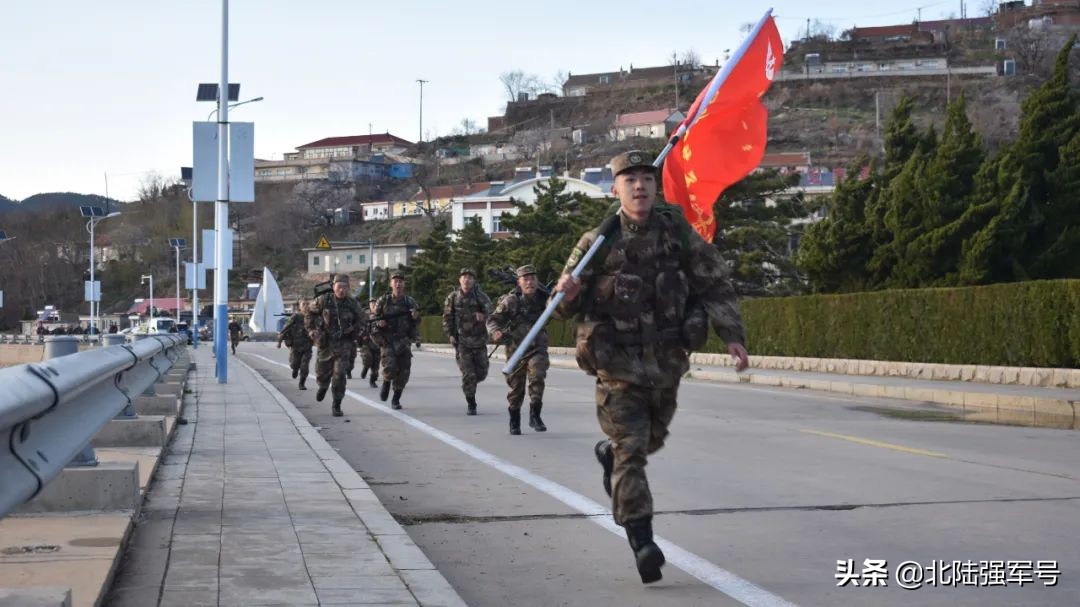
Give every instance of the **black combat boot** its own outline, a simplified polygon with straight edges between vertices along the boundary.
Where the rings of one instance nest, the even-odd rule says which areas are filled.
[[[467,415],[473,416],[477,415],[477,404],[474,396],[466,396],[467,404]]]
[[[597,459],[603,468],[603,486],[605,491],[610,498],[612,494],[611,481],[614,459],[612,447],[609,440],[605,439],[598,442],[594,448],[594,453]]]
[[[364,366],[362,369],[361,375],[361,379],[365,378],[367,375],[369,368],[370,367]]]
[[[402,407],[400,403],[401,393],[402,395],[403,390],[395,390],[393,396],[391,404],[391,408],[399,411]]]
[[[352,374],[351,370],[349,371],[347,371],[346,376],[347,379],[352,379]]]
[[[318,402],[322,402],[325,396],[327,391],[329,388],[329,384],[320,384],[317,391],[316,395],[316,399]]]
[[[380,392],[380,400],[385,402],[389,396],[391,385],[390,380],[384,380]]]
[[[648,584],[662,579],[661,567],[666,563],[664,555],[660,548],[654,543],[651,522],[651,516],[626,522],[624,526],[631,547],[634,552],[638,571],[643,583]]]
[[[297,368],[293,368],[292,371],[292,378],[297,378],[299,373],[299,369]]]
[[[509,409],[510,416],[509,427],[509,431],[511,435],[521,435],[520,424],[521,413],[519,409]]]
[[[344,416],[341,408],[341,399],[336,397],[335,397],[333,402],[332,409],[332,416],[339,417]]]
[[[369,383],[370,387],[374,388],[378,387],[378,385],[375,371],[373,369],[372,371],[369,379]]]
[[[537,432],[545,432],[547,429],[540,417],[540,413],[542,408],[542,402],[530,402],[529,422],[529,426]]]
[[[306,382],[307,375],[305,374],[306,375],[301,375],[299,380],[298,387],[299,390],[307,390],[306,385],[305,386]]]

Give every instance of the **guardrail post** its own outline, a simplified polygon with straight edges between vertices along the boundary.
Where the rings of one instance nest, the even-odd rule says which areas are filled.
[[[107,334],[102,336],[103,340],[104,346],[123,345],[126,340],[126,336],[118,334]]]
[[[45,341],[44,361],[50,360],[59,357],[77,353],[79,345],[76,336],[46,336]],[[92,447],[87,443],[79,454],[74,457],[67,465],[71,467],[88,467],[98,465],[98,461]]]
[[[62,336],[47,336],[45,339],[45,348],[43,360],[50,360],[57,357],[69,355],[77,353],[79,347],[78,338],[74,336]]]

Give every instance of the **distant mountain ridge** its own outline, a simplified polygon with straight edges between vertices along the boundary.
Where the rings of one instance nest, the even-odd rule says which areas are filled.
[[[112,210],[119,208],[120,202],[114,199],[108,199],[99,195],[74,193],[70,192],[39,193],[21,201],[14,201],[0,195],[0,213],[9,212],[29,212],[33,213],[50,212],[68,209],[76,209],[81,206],[97,206],[106,207]]]

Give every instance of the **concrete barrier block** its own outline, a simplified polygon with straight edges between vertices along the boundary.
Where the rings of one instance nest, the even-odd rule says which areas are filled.
[[[96,466],[90,467],[66,468],[46,486],[39,495],[20,507],[19,512],[26,513],[60,512],[94,510],[125,510],[134,509],[140,499],[138,462],[101,462]]]
[[[155,396],[140,396],[135,399],[135,405],[136,413],[141,416],[176,416],[179,412],[179,397],[175,396],[167,396],[157,395]]]
[[[931,401],[936,403],[963,408],[964,402],[964,393],[951,390],[934,390],[931,397]]]
[[[964,405],[965,409],[982,410],[997,410],[998,400],[998,395],[993,393],[971,392],[964,392]]]
[[[163,396],[180,397],[183,393],[183,383],[161,382],[154,384],[154,391],[156,395]]]
[[[855,384],[848,382],[843,382],[831,381],[829,391],[846,394],[854,394]]]
[[[7,607],[72,607],[71,589],[64,587],[34,587],[32,588],[0,588],[0,605]]]
[[[1076,402],[1064,400],[1033,398],[1034,419],[1037,426],[1069,429],[1076,428]]]
[[[113,419],[90,441],[93,447],[164,447],[167,437],[165,417],[148,415],[133,419]]]

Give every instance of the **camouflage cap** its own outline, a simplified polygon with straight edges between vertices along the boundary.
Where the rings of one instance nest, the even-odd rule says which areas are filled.
[[[398,279],[405,280],[406,278],[404,273],[400,271],[395,271],[390,275],[391,280],[396,279]]]
[[[518,267],[515,274],[519,277],[530,275],[535,275],[536,271],[534,265],[529,264]]]
[[[651,154],[640,150],[632,150],[615,156],[610,162],[613,177],[632,168],[643,168],[655,172],[656,168],[653,165],[653,159]]]
[[[348,274],[336,274],[333,280],[333,284],[341,283],[348,284],[350,281]]]
[[[472,268],[466,267],[462,267],[459,273],[459,276],[469,274],[467,275],[471,275],[475,278],[476,277],[476,273],[475,272]]]

